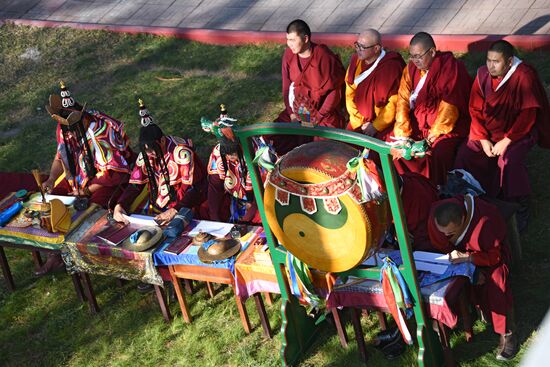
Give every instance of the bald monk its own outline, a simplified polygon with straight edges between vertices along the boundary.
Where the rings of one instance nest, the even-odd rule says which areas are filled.
[[[386,141],[386,136],[392,131],[395,117],[397,94],[402,73],[406,64],[400,54],[396,52],[384,50],[382,46],[381,36],[379,32],[373,29],[369,29],[359,35],[354,45],[356,51],[352,56],[346,75],[346,107],[350,117],[347,129],[365,134]]]
[[[506,225],[497,208],[477,197],[466,195],[440,201],[433,204],[428,223],[429,236],[432,243],[440,252],[448,253],[451,263],[470,262],[476,266],[479,273],[477,285],[473,286],[475,301],[485,315],[491,318],[495,332],[500,335],[500,343],[496,356],[498,360],[509,360],[518,352],[517,341],[513,332],[513,301],[508,276],[509,272],[508,263],[510,258],[508,247],[503,243],[506,235]]]
[[[518,218],[520,228],[526,224],[528,209],[527,202],[531,192],[526,163],[527,154],[540,137],[539,144],[550,148],[550,139],[542,133],[549,131],[550,123],[550,110],[546,93],[534,68],[515,56],[513,46],[507,41],[501,40],[493,43],[487,52],[486,65],[479,68],[472,88],[469,105],[472,122],[468,141],[460,148],[456,163],[456,167],[466,169],[479,181],[489,196],[498,197],[506,200],[519,202],[523,207]]]
[[[399,173],[410,172],[416,172],[428,177],[435,185],[444,184],[447,171],[453,167],[457,148],[468,134],[470,121],[468,106],[469,95],[472,82],[463,63],[454,58],[453,53],[437,51],[434,40],[428,33],[420,32],[411,39],[409,49],[409,63],[403,72],[398,94],[396,117],[393,133],[395,137],[407,137],[416,140],[426,139],[431,148],[431,154],[421,158],[414,158],[408,161],[403,159],[396,160],[395,164]]]
[[[338,128],[344,128],[345,121],[341,109],[345,70],[339,56],[335,54],[325,45],[312,43],[310,27],[302,20],[298,19],[293,21],[288,25],[286,30],[287,46],[282,59],[282,86],[285,108],[277,118],[275,122],[299,122],[308,123],[304,119],[304,114],[300,112],[300,107],[304,107],[309,113],[310,122],[322,126]],[[289,151],[295,147],[311,140],[306,137],[277,135],[269,137],[272,141],[274,149],[279,156]]]

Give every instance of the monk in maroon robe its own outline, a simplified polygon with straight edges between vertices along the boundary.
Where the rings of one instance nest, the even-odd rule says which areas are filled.
[[[287,25],[287,47],[282,59],[282,86],[285,109],[277,118],[275,122],[296,122],[336,128],[344,128],[345,122],[342,113],[342,93],[345,71],[339,56],[333,53],[326,45],[311,43],[311,32],[308,25],[303,20],[296,20]],[[279,156],[302,144],[312,140],[308,137],[298,136],[273,135],[269,137],[276,152]]]
[[[438,200],[438,194],[437,189],[433,183],[423,176],[417,173],[408,172],[399,177],[402,181],[401,194],[403,209],[406,219],[408,232],[412,240],[412,245],[415,250],[434,252],[436,251],[432,245],[429,238],[427,224],[432,204]]]
[[[411,138],[415,140],[425,139],[431,147],[430,154],[422,158],[414,158],[410,160],[399,159],[394,162],[399,173],[410,172],[416,172],[428,177],[435,185],[444,184],[446,177],[447,171],[453,167],[457,148],[467,135],[469,130],[470,119],[468,109],[468,102],[471,85],[471,79],[463,63],[455,58],[452,53],[436,51],[436,47],[432,37],[428,33],[420,32],[412,38],[409,46],[410,62],[404,70],[400,84],[397,104],[396,119],[394,126],[393,135],[398,138]]]
[[[472,88],[469,105],[472,121],[468,143],[461,146],[456,162],[456,167],[466,169],[478,180],[490,196],[523,203],[531,192],[527,169],[525,162],[527,154],[538,139],[541,146],[550,147],[550,110],[546,93],[534,68],[514,56],[513,45],[502,40],[492,44],[487,54],[486,66],[479,68]]]
[[[429,235],[433,245],[440,251],[449,254],[449,258],[452,263],[470,261],[476,266],[479,273],[478,284],[473,287],[475,301],[485,315],[490,315],[495,333],[501,334],[501,344],[496,357],[500,360],[507,360],[513,357],[517,352],[517,344],[513,332],[513,304],[512,295],[508,280],[509,269],[508,264],[510,257],[508,248],[503,242],[506,236],[506,225],[497,208],[481,199],[468,195],[442,200],[433,204],[428,223]]]
[[[365,134],[385,141],[387,136],[393,129],[399,84],[403,70],[406,64],[399,53],[382,49],[380,33],[373,29],[369,29],[358,36],[357,40],[354,44],[356,52],[352,55],[346,76],[346,107],[350,117],[347,129]]]

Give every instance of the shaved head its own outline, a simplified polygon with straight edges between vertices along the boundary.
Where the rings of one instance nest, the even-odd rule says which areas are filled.
[[[425,32],[419,32],[414,35],[410,42],[410,46],[417,45],[422,45],[424,49],[435,48],[436,46],[434,41],[431,35]]]
[[[377,30],[373,29],[367,29],[358,36],[358,41],[361,43],[371,44],[372,45],[377,44],[381,44],[381,36],[379,32]]]

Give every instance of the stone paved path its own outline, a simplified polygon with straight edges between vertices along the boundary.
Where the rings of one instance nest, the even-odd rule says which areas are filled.
[[[295,18],[301,18],[310,24],[313,32],[357,33],[366,28],[375,27],[384,34],[412,34],[421,30],[435,34],[544,35],[550,34],[550,0],[278,0],[66,0],[0,0],[0,20],[11,19],[42,20],[130,26],[143,26],[203,29],[261,31],[283,31],[288,23]]]

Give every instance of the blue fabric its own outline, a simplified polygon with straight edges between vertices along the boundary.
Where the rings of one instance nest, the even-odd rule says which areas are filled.
[[[0,227],[2,227],[10,221],[23,207],[22,202],[18,201],[12,205],[11,206],[0,213]]]
[[[384,263],[381,268],[380,277],[380,283],[382,283],[382,279],[383,273],[386,268],[393,272],[399,284],[405,303],[408,307],[404,310],[407,318],[411,318],[414,313],[412,309],[414,302],[408,286],[398,268],[396,264],[389,256],[384,259]]]
[[[188,208],[182,207],[175,216],[170,222],[164,231],[163,231],[165,236],[174,239],[178,237],[183,231],[186,226],[192,221],[193,217],[192,211]]]
[[[231,264],[227,261],[220,263],[216,263],[208,264],[204,263],[200,260],[198,256],[198,252],[199,246],[190,245],[185,251],[177,255],[172,254],[164,252],[164,249],[172,242],[165,241],[153,255],[154,264],[157,266],[165,265],[163,266],[180,264],[185,265],[196,265],[208,267],[219,268],[231,269]]]
[[[464,263],[451,264],[447,267],[446,271],[442,274],[437,274],[429,272],[422,271],[418,271],[418,278],[420,287],[425,287],[440,281],[456,276],[464,276],[468,277],[471,283],[475,283],[475,279],[476,273],[475,274],[476,266],[469,262],[462,262]],[[389,253],[388,255],[394,262],[398,266],[403,263],[399,250],[396,250]]]

